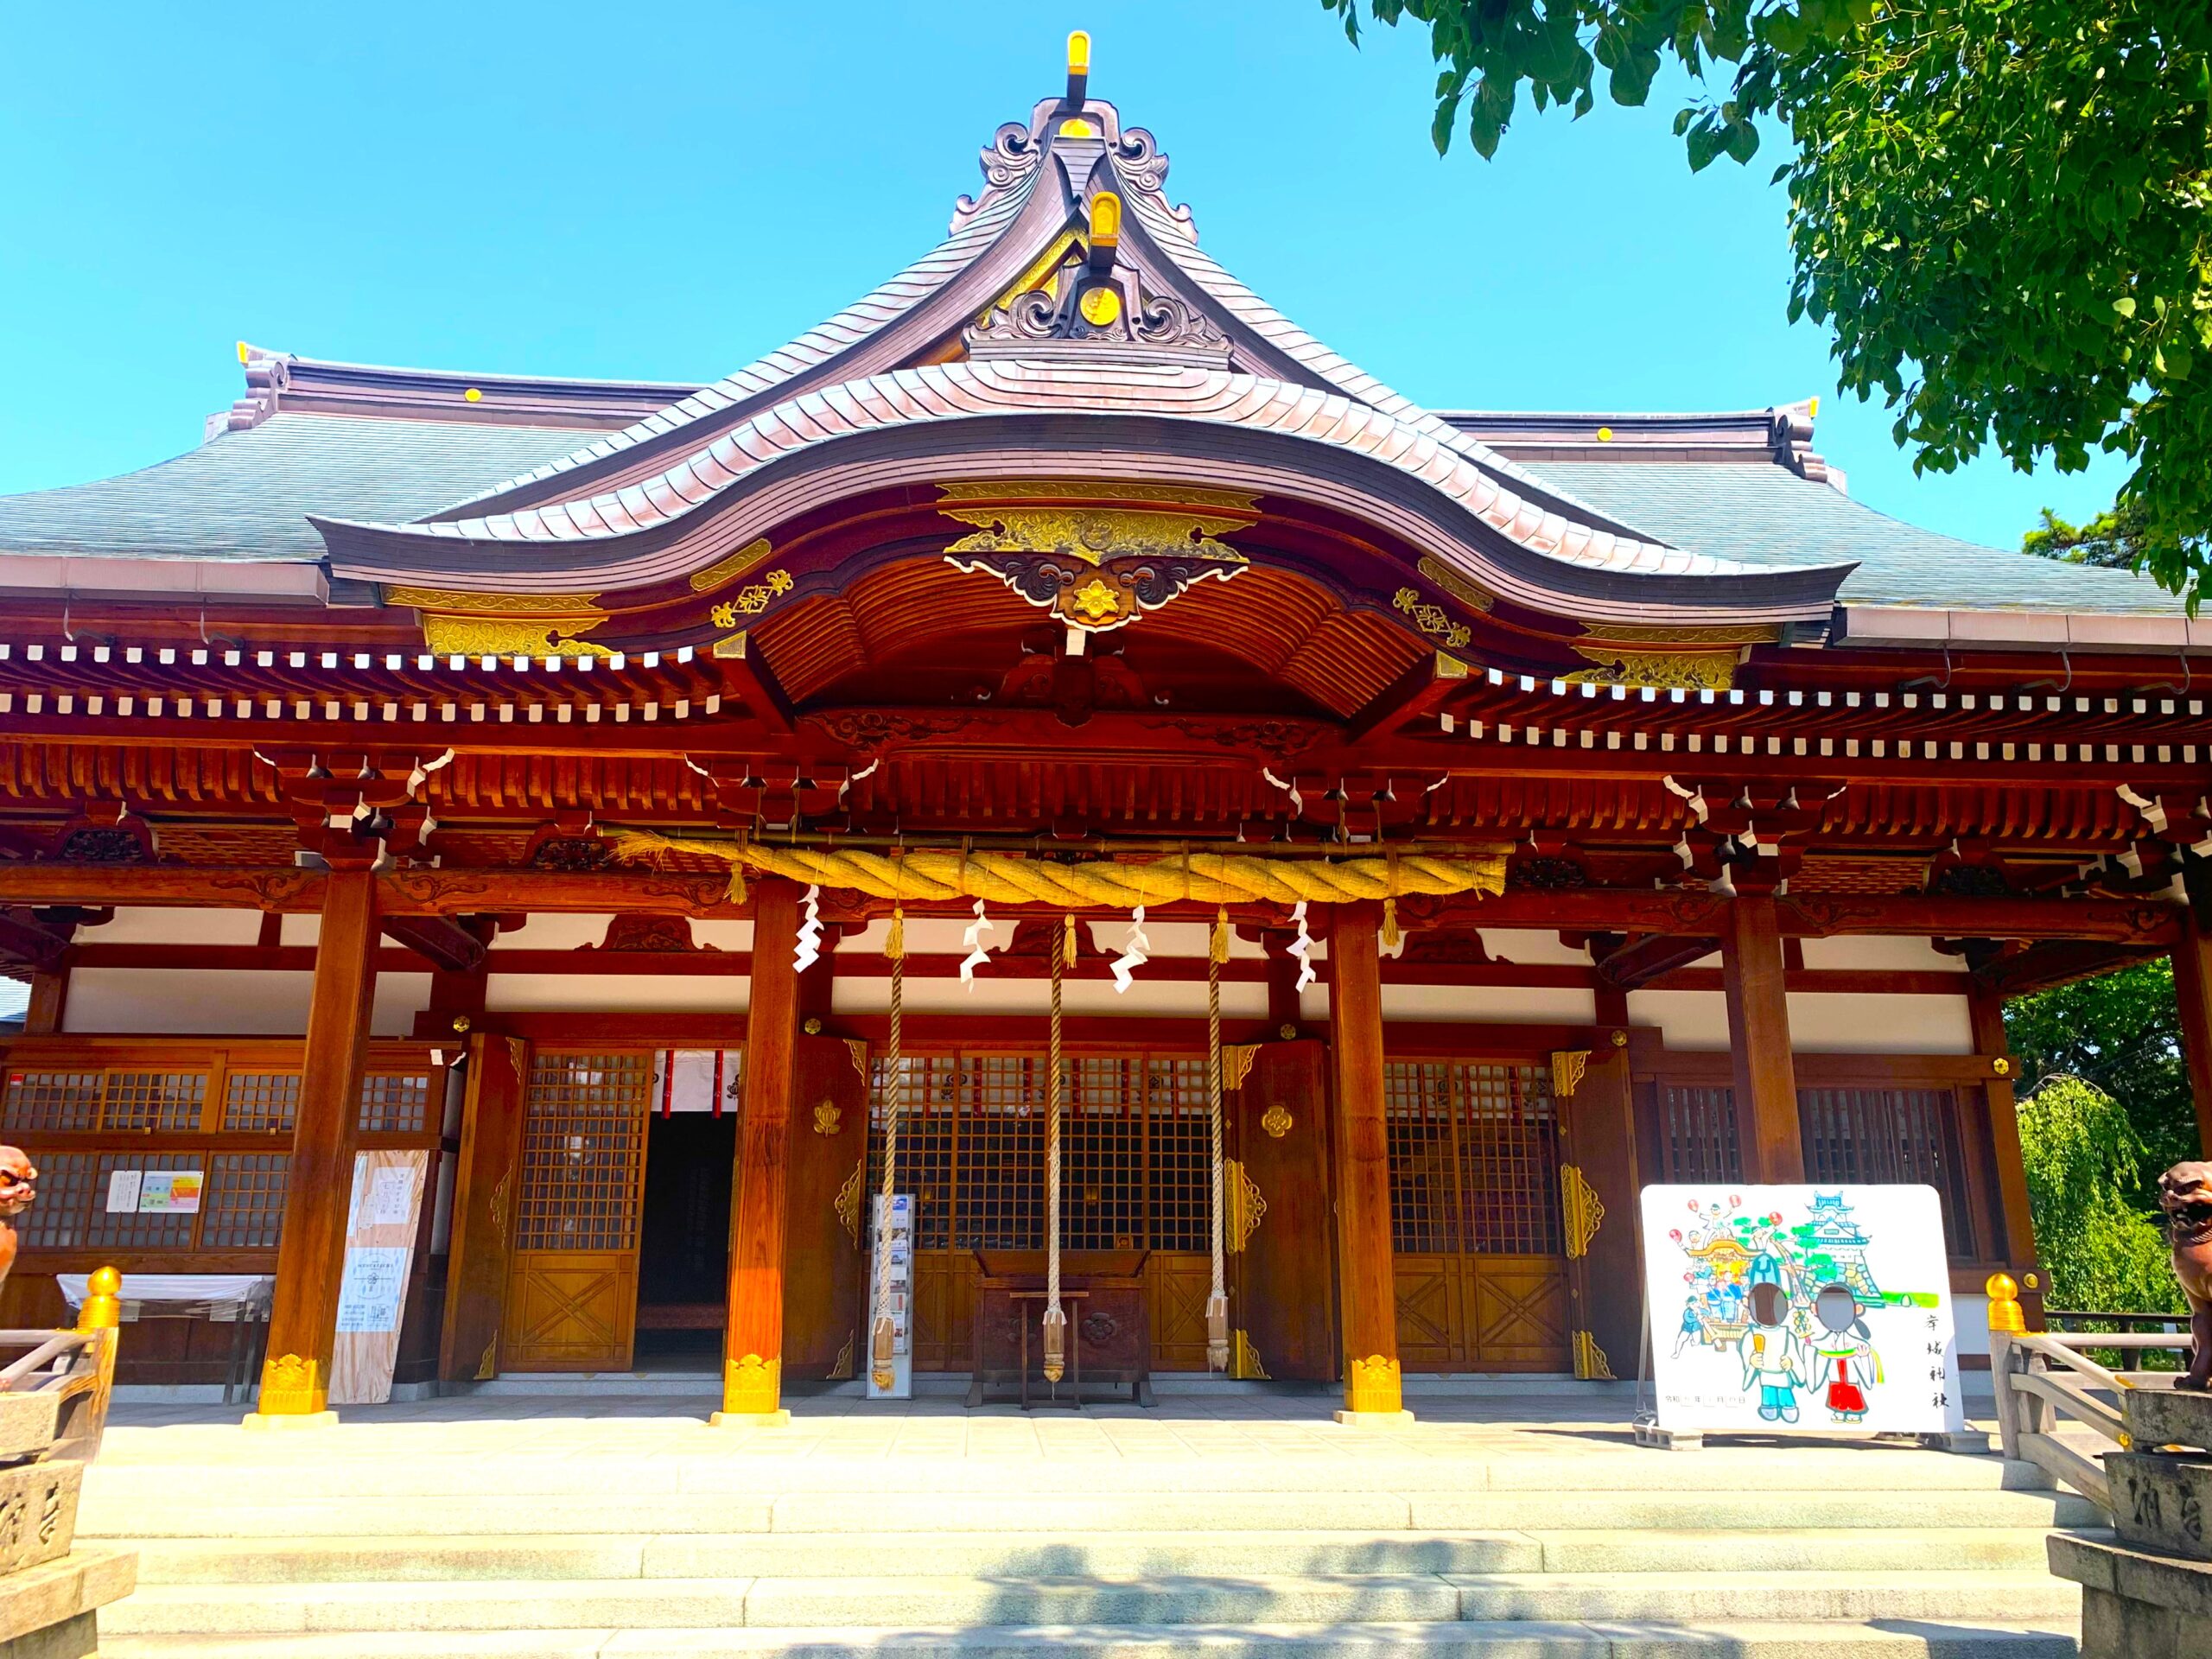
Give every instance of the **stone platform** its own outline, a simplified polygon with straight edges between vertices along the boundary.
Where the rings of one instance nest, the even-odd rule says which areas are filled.
[[[106,1659],[480,1659],[805,1655],[931,1659],[1024,1655],[1512,1656],[1516,1659],[2057,1658],[2075,1654],[2078,1592],[2045,1570],[2050,1529],[2096,1521],[2086,1500],[2023,1487],[2027,1471],[1999,1460],[1868,1443],[1716,1446],[1690,1457],[1643,1451],[1575,1398],[1421,1398],[1415,1422],[1380,1430],[1334,1425],[1328,1397],[1245,1394],[1024,1418],[1019,1411],[798,1401],[788,1427],[715,1432],[661,1398],[445,1400],[355,1412],[324,1433],[251,1437],[179,1408],[123,1410],[83,1497],[83,1531],[140,1551],[140,1589],[103,1617]]]

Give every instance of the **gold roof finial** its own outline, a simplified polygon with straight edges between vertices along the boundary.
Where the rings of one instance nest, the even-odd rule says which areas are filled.
[[[1070,113],[1058,128],[1061,137],[1090,137],[1098,136],[1096,128],[1080,114],[1086,99],[1090,57],[1090,38],[1087,31],[1077,29],[1069,35],[1067,45],[1067,79],[1062,108]]]

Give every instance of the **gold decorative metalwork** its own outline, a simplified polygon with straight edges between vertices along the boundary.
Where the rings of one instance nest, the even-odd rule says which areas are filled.
[[[497,1242],[504,1248],[506,1238],[506,1212],[513,1171],[511,1167],[501,1175],[493,1192],[489,1207],[489,1219]],[[523,1071],[522,1075],[527,1077],[527,1071]]]
[[[1496,595],[1432,556],[1424,555],[1417,560],[1416,569],[1421,575],[1470,608],[1486,613],[1493,609],[1497,601]]]
[[[1241,1380],[1272,1380],[1244,1328],[1233,1328],[1231,1335],[1231,1357],[1228,1373],[1230,1377]]]
[[[841,1131],[842,1121],[842,1109],[831,1100],[826,1098],[814,1105],[812,1115],[813,1128],[816,1134],[825,1136],[834,1136]]]
[[[772,550],[768,539],[759,538],[690,575],[688,582],[694,593],[703,594],[715,591],[767,561]]]
[[[833,1210],[855,1249],[859,1244],[865,1177],[865,1154],[840,1187],[834,1199]]]
[[[946,548],[947,556],[1018,552],[1060,555],[1091,564],[1124,556],[1181,556],[1240,565],[1247,563],[1244,554],[1213,538],[1219,534],[1249,527],[1258,516],[1254,498],[1229,493],[1069,480],[1037,482],[941,485],[940,513],[978,528]],[[1172,505],[1139,507],[1090,505],[1101,499],[1159,502],[1166,494]],[[1007,505],[1007,499],[1033,500],[1041,498],[1072,498],[1084,505]],[[975,499],[989,505],[961,505]]]
[[[790,592],[795,582],[787,571],[781,569],[768,572],[762,582],[741,588],[733,599],[713,606],[709,615],[715,626],[727,628],[734,626],[739,617],[761,614],[774,599]]]
[[[1348,1355],[1345,1370],[1346,1409],[1359,1413],[1395,1413],[1403,1409],[1400,1362],[1376,1353],[1363,1358]]]
[[[1240,1161],[1230,1158],[1223,1161],[1223,1187],[1224,1240],[1229,1254],[1241,1254],[1266,1212],[1267,1201]]]
[[[870,1084],[869,1046],[866,1039],[848,1038],[843,1039],[855,1071],[864,1088]]]
[[[1294,1125],[1294,1121],[1291,1113],[1278,1102],[1270,1105],[1260,1120],[1261,1128],[1271,1139],[1283,1139]]]
[[[1563,1162],[1560,1167],[1562,1207],[1562,1221],[1567,1254],[1571,1260],[1586,1256],[1589,1246],[1604,1220],[1606,1211],[1597,1193],[1577,1165]]]
[[[456,616],[424,613],[422,619],[426,649],[436,655],[543,657],[612,656],[610,648],[580,638],[607,620],[602,613],[588,613],[527,619]]]
[[[497,1375],[496,1357],[498,1338],[495,1333],[484,1350],[474,1376],[474,1380],[484,1381],[494,1379]]]
[[[1222,1086],[1224,1093],[1235,1091],[1243,1086],[1249,1077],[1258,1052],[1258,1045],[1224,1045],[1222,1050]]]
[[[1739,645],[1777,643],[1782,637],[1781,626],[1745,624],[1688,626],[1669,626],[1643,624],[1585,624],[1583,632],[1586,639],[1657,645],[1703,646]]]
[[[1735,652],[1721,651],[1663,652],[1617,651],[1577,645],[1573,649],[1598,666],[1561,676],[1566,683],[1647,686],[1657,689],[1730,690],[1738,660]]]
[[[978,327],[988,325],[994,312],[1005,308],[1025,293],[1042,289],[1058,296],[1060,270],[1071,255],[1080,251],[1081,245],[1075,232],[1065,231],[1027,269],[976,315],[975,321]]]
[[[1471,632],[1465,626],[1453,623],[1446,611],[1440,607],[1422,601],[1417,590],[1409,587],[1399,589],[1393,598],[1394,607],[1405,614],[1425,633],[1442,640],[1452,649],[1464,648],[1471,639]]]
[[[490,593],[388,585],[384,589],[385,601],[391,606],[407,607],[453,615],[542,615],[566,618],[597,612],[598,594],[518,594]]]
[[[1617,1380],[1607,1357],[1596,1342],[1592,1332],[1586,1330],[1574,1330],[1572,1334],[1573,1364],[1575,1376],[1581,1380]]]
[[[755,1352],[726,1362],[725,1371],[724,1411],[736,1414],[772,1414],[779,1409],[780,1389],[780,1358],[764,1358]]]
[[[855,1376],[855,1357],[856,1332],[849,1331],[834,1363],[823,1380],[835,1381],[849,1380]]]
[[[327,1407],[327,1386],[316,1360],[289,1353],[265,1360],[257,1409],[261,1415],[302,1415],[321,1413]]]
[[[1586,1071],[1591,1056],[1589,1050],[1563,1050],[1552,1052],[1551,1061],[1553,1093],[1555,1098],[1565,1099],[1573,1096]]]

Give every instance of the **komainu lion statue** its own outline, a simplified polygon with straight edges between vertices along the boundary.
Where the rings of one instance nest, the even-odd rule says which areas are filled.
[[[3,1284],[16,1258],[19,1243],[12,1220],[35,1200],[37,1173],[28,1155],[18,1147],[0,1145],[0,1284]]]
[[[2168,1219],[2173,1269],[2190,1308],[2193,1351],[2190,1370],[2175,1383],[2177,1388],[2202,1392],[2212,1383],[2212,1162],[2182,1162],[2165,1172],[2158,1185],[2158,1205]]]

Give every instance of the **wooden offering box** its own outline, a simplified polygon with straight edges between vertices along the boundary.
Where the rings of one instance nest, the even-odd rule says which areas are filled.
[[[1065,1376],[1054,1386],[1044,1377],[1042,1320],[1046,1304],[1046,1253],[1036,1250],[978,1250],[972,1370],[967,1403],[972,1408],[994,1396],[1018,1398],[1026,1409],[1037,1403],[1077,1406],[1103,1389],[1128,1388],[1136,1404],[1154,1404],[1149,1382],[1150,1322],[1143,1276],[1143,1250],[1063,1251],[1061,1260],[1062,1304],[1068,1320]]]

